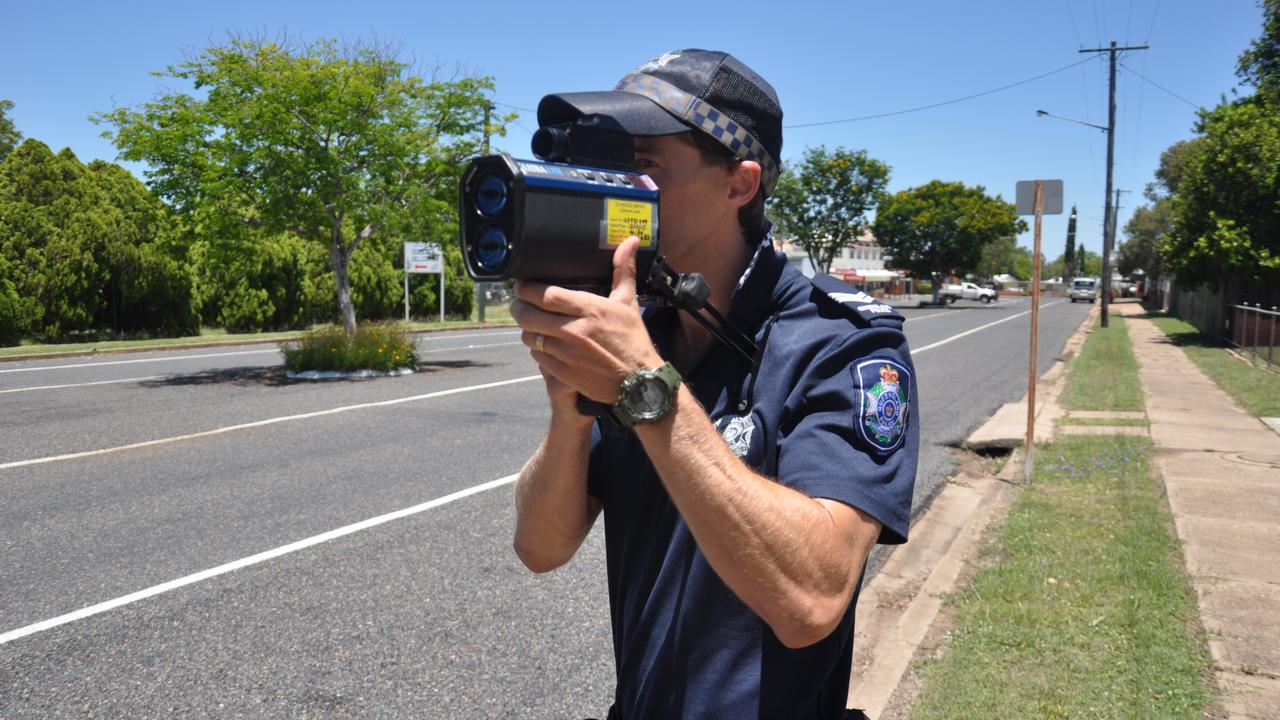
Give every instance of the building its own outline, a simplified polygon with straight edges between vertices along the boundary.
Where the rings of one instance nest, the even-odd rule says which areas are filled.
[[[886,268],[886,262],[889,258],[870,232],[866,231],[851,245],[840,250],[832,261],[830,274],[860,289],[895,294],[906,292],[905,285],[910,283],[910,278],[905,278],[902,272]],[[811,276],[816,272],[804,249],[793,242],[785,241],[782,248],[790,261],[807,276]]]

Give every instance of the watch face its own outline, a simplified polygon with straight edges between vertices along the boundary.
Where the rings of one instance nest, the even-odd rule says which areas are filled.
[[[644,414],[656,414],[660,412],[666,403],[667,395],[665,386],[658,379],[646,379],[636,387],[636,406]]]

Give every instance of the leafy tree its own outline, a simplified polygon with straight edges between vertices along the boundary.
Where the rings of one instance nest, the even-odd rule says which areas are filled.
[[[874,226],[874,234],[898,268],[909,270],[917,277],[931,277],[937,294],[943,275],[964,275],[977,270],[984,246],[1000,238],[1016,235],[1026,229],[1026,222],[1017,217],[1015,206],[999,197],[989,197],[982,186],[968,187],[962,183],[934,180],[924,185],[901,191],[888,197],[880,204]]]
[[[865,150],[851,151],[840,147],[830,152],[823,146],[807,149],[798,168],[784,172],[769,202],[770,215],[780,226],[781,231],[793,237],[804,248],[815,268],[827,274],[835,255],[865,232],[868,226],[867,215],[883,198],[890,174],[889,166],[868,156]]]
[[[479,151],[485,131],[503,133],[505,117],[483,126],[492,80],[486,77],[420,78],[388,48],[361,44],[343,48],[330,39],[294,47],[264,40],[233,38],[157,75],[192,83],[205,97],[170,91],[138,109],[121,108],[94,118],[113,127],[107,133],[127,159],[146,162],[152,187],[184,214],[224,212],[271,234],[288,232],[322,247],[331,260],[338,307],[348,334],[355,332],[357,299],[352,290],[352,261],[363,243],[379,236],[428,237],[448,222],[456,206],[457,179],[465,158]],[[250,292],[240,303],[253,302]]]
[[[1117,253],[1117,270],[1123,276],[1127,276],[1137,269],[1143,269],[1149,279],[1155,280],[1163,275],[1163,265],[1159,252],[1159,244],[1172,228],[1172,203],[1167,199],[1163,198],[1150,205],[1144,205],[1137,208],[1123,230],[1129,238],[1119,246]]]
[[[1256,279],[1266,270],[1280,269],[1280,113],[1255,97],[1222,104],[1211,110],[1203,111],[1197,129],[1202,135],[1187,147],[1181,160],[1177,190],[1172,197],[1172,228],[1158,243],[1165,267],[1175,273],[1181,286],[1194,287],[1206,282],[1214,286],[1230,275]]]
[[[1263,31],[1240,56],[1237,63],[1237,76],[1244,82],[1256,88],[1259,94],[1272,104],[1280,100],[1280,0],[1260,0],[1259,5],[1263,12]]]
[[[3,162],[10,152],[17,147],[22,138],[21,134],[17,129],[11,118],[8,117],[8,111],[14,107],[14,103],[7,99],[0,99],[0,162]]]
[[[994,239],[982,247],[980,260],[974,271],[974,275],[983,279],[993,278],[997,275],[1006,274],[1011,275],[1020,280],[1030,280],[1032,273],[1033,263],[1031,250],[1018,245],[1015,236],[1011,235]]]
[[[1076,244],[1075,240],[1077,223],[1077,208],[1073,204],[1068,223],[1066,245],[1063,257],[1064,261],[1062,276],[1068,280],[1073,276],[1074,270],[1075,250]]]
[[[1086,277],[1099,277],[1102,272],[1101,256],[1087,252],[1082,244],[1077,246],[1076,258],[1073,263],[1073,269],[1077,276]],[[1093,257],[1097,257],[1096,266],[1089,261]]]
[[[104,331],[177,334],[196,330],[189,276],[159,242],[169,228],[168,211],[127,170],[108,163],[81,164],[69,149],[55,155],[44,143],[27,139],[0,166],[0,255],[8,269],[4,275],[16,295],[24,300],[15,312],[23,321],[11,324],[7,333],[38,334],[55,341],[72,333]]]

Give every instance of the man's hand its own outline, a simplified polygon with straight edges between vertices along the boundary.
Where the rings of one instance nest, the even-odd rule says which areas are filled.
[[[608,297],[530,281],[518,281],[515,286],[516,298],[511,307],[512,316],[523,330],[522,341],[528,346],[544,377],[554,412],[576,411],[576,393],[609,405],[616,401],[621,382],[636,369],[658,367],[662,362],[642,321],[636,296],[635,259],[639,241],[633,237],[623,242],[614,253],[612,289]]]

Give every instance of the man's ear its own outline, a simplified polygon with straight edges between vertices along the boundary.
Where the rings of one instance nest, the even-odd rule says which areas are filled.
[[[735,168],[731,172],[729,186],[729,199],[741,207],[749,203],[760,189],[762,170],[758,162],[749,160],[744,160],[737,163]]]

